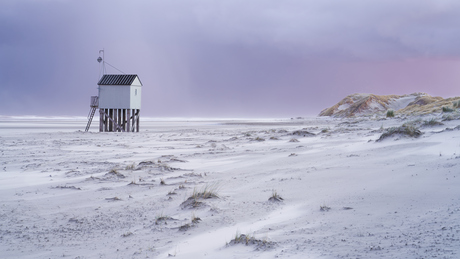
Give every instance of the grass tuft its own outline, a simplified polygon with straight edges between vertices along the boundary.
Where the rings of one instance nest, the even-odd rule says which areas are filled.
[[[219,196],[218,192],[220,188],[220,186],[217,182],[212,184],[207,184],[200,189],[198,189],[195,187],[193,191],[191,196],[184,201],[180,206],[184,209],[189,208],[193,208],[193,209],[201,207],[206,206],[206,204],[198,200],[202,199],[219,198]]]
[[[171,220],[172,218],[168,216],[163,214],[163,211],[161,214],[156,216],[155,220],[155,224],[157,225],[163,221],[163,223],[164,221],[166,225],[167,224],[166,222],[167,220]]]
[[[386,114],[386,117],[390,117],[391,118],[395,116],[394,113],[394,111],[392,110],[388,110]]]
[[[110,172],[105,175],[108,176],[114,176],[118,178],[126,178],[124,177],[126,176],[121,173],[116,169],[112,169],[109,171]]]
[[[402,126],[398,127],[392,127],[385,130],[385,131],[380,137],[377,141],[377,142],[394,135],[404,135],[412,137],[418,137],[423,134],[422,133],[417,127],[409,124],[403,124]]]
[[[447,106],[443,106],[445,107],[442,107],[442,111],[445,113],[449,112],[453,112],[454,110],[451,108]]]
[[[192,224],[196,224],[200,222],[198,221],[201,221],[201,218],[197,217],[193,211],[191,218],[191,220]]]
[[[127,165],[125,169],[126,170],[134,170],[135,168],[135,163],[130,164],[132,165]]]
[[[253,245],[257,247],[257,249],[262,249],[264,250],[273,248],[276,244],[275,242],[270,241],[266,238],[261,240],[262,239],[259,239],[255,238],[254,234],[250,235],[246,234],[241,234],[237,231],[234,238],[229,242],[228,241],[227,246],[231,245],[242,244],[247,245],[245,246]]]
[[[273,189],[272,191],[272,195],[270,196],[269,201],[273,201],[280,202],[284,200],[277,192],[277,191]]]
[[[443,123],[439,122],[434,118],[429,119],[431,120],[425,120],[422,125],[427,126],[432,126],[443,125]]]
[[[320,206],[320,211],[328,211],[332,208],[328,206],[324,204]]]
[[[455,101],[452,103],[454,108],[460,108],[460,100],[456,101]]]
[[[204,199],[215,198],[219,198],[218,192],[220,188],[220,185],[217,183],[213,183],[211,184],[207,184],[199,190],[195,187],[191,196],[192,198],[197,199]]]

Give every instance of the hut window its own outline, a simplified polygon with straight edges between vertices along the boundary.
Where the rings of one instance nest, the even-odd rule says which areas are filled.
[[[137,89],[135,89],[135,94],[137,97]]]

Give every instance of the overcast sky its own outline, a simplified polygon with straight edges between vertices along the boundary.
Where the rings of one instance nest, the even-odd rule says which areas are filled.
[[[128,1],[96,0],[0,0],[0,115],[69,115],[86,116],[89,110],[90,95],[97,95],[97,83],[100,76],[99,49],[105,49],[105,61],[128,74],[138,74],[143,84],[141,114],[151,117],[285,117],[315,115],[352,93],[403,94],[423,92],[442,97],[460,96],[460,1],[456,0],[270,0],[135,0]],[[108,65],[107,72],[113,74],[120,73]]]

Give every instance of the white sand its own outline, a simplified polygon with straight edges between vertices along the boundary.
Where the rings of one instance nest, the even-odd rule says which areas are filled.
[[[82,132],[86,123],[82,118],[14,118],[0,117],[0,258],[166,258],[170,255],[181,258],[460,258],[460,130],[442,131],[460,124],[457,119],[440,126],[422,128],[424,135],[416,139],[401,137],[375,142],[381,134],[379,128],[402,125],[403,119],[381,120],[338,120],[314,118],[297,120],[245,120],[141,121],[141,133],[97,133],[95,126],[90,133]],[[182,209],[181,205],[196,189],[215,184],[220,187],[217,192],[220,198],[200,199],[204,206],[193,209]],[[229,243],[237,233],[247,234],[274,246],[234,244]],[[305,128],[317,136],[295,136],[290,133]],[[202,220],[184,231],[178,228],[191,223],[192,214]],[[274,189],[283,198],[282,202],[268,201]],[[330,207],[329,211],[321,211],[320,206]],[[120,174],[107,174],[114,168]],[[162,216],[170,217],[166,220],[155,220]],[[300,142],[288,142],[294,137]]]

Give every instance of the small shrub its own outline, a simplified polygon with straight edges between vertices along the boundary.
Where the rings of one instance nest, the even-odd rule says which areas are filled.
[[[170,172],[176,170],[177,170],[177,168],[173,168],[166,164],[159,164],[158,167],[160,170],[161,171],[163,172],[164,171]]]
[[[273,189],[272,192],[272,194],[270,198],[269,197],[269,201],[274,201],[279,202],[283,201],[283,198],[278,194],[276,190]]]
[[[165,182],[163,178],[160,178],[160,185],[165,185]]]
[[[81,188],[73,186],[69,186],[66,185],[62,186],[51,187],[49,188],[56,189],[70,189],[77,190],[81,190]]]
[[[206,206],[206,204],[192,197],[189,197],[188,199],[181,203],[180,207],[183,209],[194,209]]]
[[[195,216],[195,213],[192,213],[191,219],[191,223],[187,223],[179,227],[179,231],[186,231],[193,227],[195,227],[201,220],[200,218]]]
[[[402,135],[406,135],[412,137],[418,137],[423,134],[422,133],[417,127],[411,125],[405,124],[401,125],[403,126],[397,127],[392,127],[385,130],[385,131],[380,137],[377,141],[382,141],[382,140],[391,136],[399,134]]]
[[[193,209],[201,207],[206,206],[206,204],[198,200],[202,199],[219,198],[218,191],[220,189],[220,185],[218,183],[214,183],[212,184],[208,184],[203,187],[199,190],[195,187],[191,196],[183,202],[180,205],[182,209],[193,208]]]
[[[288,141],[290,142],[299,142],[299,140],[295,138],[293,138]]]
[[[442,119],[443,117],[442,121],[449,121],[459,119],[455,117],[449,114],[450,115],[443,115]]]
[[[328,211],[332,208],[328,206],[324,204],[320,206],[320,211]]]
[[[133,164],[126,166],[125,170],[134,170],[135,169],[135,165],[133,162]]]
[[[426,126],[430,126],[443,125],[443,123],[439,122],[434,118],[429,119],[431,120],[427,120],[423,122],[423,125]]]
[[[456,101],[453,102],[453,107],[456,108],[460,108],[460,100]]]
[[[112,169],[109,171],[110,172],[104,175],[108,177],[111,176],[113,176],[119,178],[126,178],[124,177],[126,176],[121,173],[116,169]]]
[[[111,198],[107,198],[104,200],[113,201],[121,201],[121,199],[117,197],[113,197]]]
[[[128,237],[134,234],[132,232],[128,232],[121,235],[123,237]]]
[[[163,221],[166,223],[167,220],[171,220],[172,218],[168,216],[163,214],[162,212],[160,215],[156,216],[155,223],[157,225]]]
[[[258,141],[261,142],[266,140],[263,138],[258,137],[254,139],[256,140],[254,141]]]
[[[196,188],[195,187],[191,196],[192,198],[196,199],[200,199],[200,198],[204,199],[215,198],[219,198],[218,191],[220,188],[220,186],[216,183],[212,184],[208,184],[203,187],[199,190]]]
[[[196,217],[195,213],[192,213],[191,220],[192,223],[195,224],[199,223],[200,220],[201,222],[201,218],[197,217]]]
[[[453,112],[454,110],[452,108],[445,106],[443,108],[442,106],[442,111],[446,113],[449,112]]]
[[[307,131],[308,130],[302,129],[304,130],[298,130],[291,133],[292,135],[296,135],[305,137],[308,136],[315,136],[315,134]]]
[[[179,227],[179,231],[186,231],[188,230],[192,227],[191,224],[187,223],[188,224],[185,224]]]
[[[388,110],[386,114],[386,117],[394,117],[394,111],[392,110]]]
[[[276,244],[275,242],[269,241],[266,239],[260,240],[262,239],[258,239],[253,235],[251,235],[241,234],[237,231],[234,238],[226,245],[230,245],[243,244],[247,246],[249,245],[253,245],[257,247],[257,249],[262,249],[264,250],[273,248]]]

